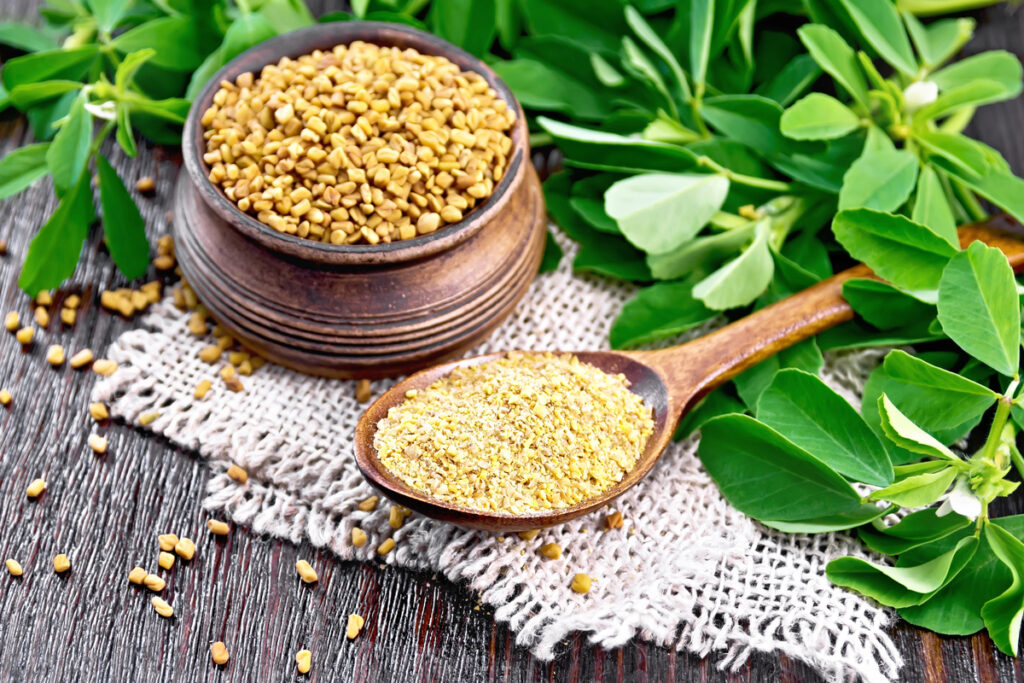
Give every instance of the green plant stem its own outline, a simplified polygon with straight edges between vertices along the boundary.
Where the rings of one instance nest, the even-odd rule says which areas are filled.
[[[100,134],[93,140],[89,151],[89,155],[92,156],[98,152],[103,142],[113,129],[116,124],[116,119],[111,119],[106,121],[101,129]]]
[[[1019,475],[1024,479],[1024,458],[1021,454],[1015,443],[1012,442],[1009,444],[1010,448],[1011,459]]]
[[[414,16],[430,2],[430,0],[413,0],[402,10],[402,14],[409,16]]]
[[[950,182],[954,194],[972,221],[981,221],[987,218],[988,214],[981,205],[977,198],[974,194],[955,178],[950,178]]]
[[[732,182],[753,187],[774,191],[781,193],[789,193],[792,189],[790,184],[785,182],[755,177],[737,173],[723,166],[706,156],[700,156],[697,160],[698,166],[710,169],[725,176]]]
[[[982,451],[982,458],[992,462],[997,447],[1000,442],[1002,433],[1009,417],[1012,404],[1012,399],[1008,396],[1003,396],[997,403],[996,411],[993,417],[988,435]],[[1011,388],[1016,389],[1016,384],[1014,383]]]
[[[543,132],[538,132],[529,134],[529,143],[531,148],[536,148],[553,144],[554,140],[550,134]]]
[[[701,106],[702,102],[700,96],[695,96],[690,99],[692,113],[697,131],[701,136],[702,138],[707,139],[711,138],[711,134],[701,116]]]

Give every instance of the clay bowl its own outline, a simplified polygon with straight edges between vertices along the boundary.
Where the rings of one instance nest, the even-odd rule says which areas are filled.
[[[272,39],[239,55],[216,74],[195,101],[186,122],[183,137],[184,169],[177,182],[173,225],[177,257],[184,275],[214,317],[245,345],[277,363],[311,374],[349,378],[372,378],[404,374],[459,355],[480,342],[511,313],[528,288],[538,268],[545,241],[545,211],[539,181],[531,164],[525,115],[509,89],[481,60],[438,38],[412,28],[376,22],[340,22],[314,26]],[[514,148],[506,171],[491,197],[466,215],[461,222],[410,240],[374,245],[329,245],[279,233],[239,210],[208,177],[200,116],[210,105],[220,82],[250,71],[258,74],[264,65],[355,40],[416,49],[424,53],[444,56],[461,67],[481,74],[508,104],[515,107],[519,118],[511,133]]]

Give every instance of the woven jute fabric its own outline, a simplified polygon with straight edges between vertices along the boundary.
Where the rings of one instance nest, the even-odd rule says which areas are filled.
[[[159,413],[145,428],[203,456],[212,473],[204,505],[257,532],[327,548],[340,557],[435,571],[469,587],[517,634],[517,641],[543,660],[557,656],[569,633],[584,632],[603,647],[618,647],[634,637],[714,658],[721,667],[739,667],[753,651],[777,652],[808,663],[829,679],[890,680],[903,663],[887,631],[892,614],[828,582],[824,569],[830,558],[864,552],[848,534],[786,535],[762,527],[729,506],[696,459],[696,437],[672,445],[645,480],[613,504],[625,521],[621,529],[603,530],[606,510],[542,532],[533,540],[463,529],[413,514],[398,531],[391,530],[386,500],[372,512],[359,511],[357,504],[375,493],[364,481],[354,462],[351,438],[364,405],[355,401],[354,382],[310,377],[270,364],[244,379],[244,392],[227,392],[214,367],[198,359],[198,350],[210,342],[188,333],[186,316],[166,301],[151,308],[139,327],[122,335],[105,354],[121,365],[117,373],[97,383],[93,399],[108,403],[114,416],[138,425],[140,416]],[[558,270],[539,276],[512,317],[470,355],[503,350],[606,349],[610,324],[634,290],[629,286],[571,272],[574,245],[559,237],[566,251]],[[879,353],[868,351],[827,357],[823,379],[855,404]],[[590,593],[581,596],[570,589],[571,578],[580,571],[594,578]],[[562,559],[548,560],[537,549],[550,541],[563,547]],[[249,472],[246,484],[236,483],[224,474],[232,462]],[[202,379],[212,379],[214,387],[203,401],[193,398],[194,388]],[[358,549],[350,541],[355,525],[367,532],[368,542]],[[379,556],[376,547],[389,536],[397,542],[390,554]],[[374,395],[379,395],[392,381],[373,382]]]

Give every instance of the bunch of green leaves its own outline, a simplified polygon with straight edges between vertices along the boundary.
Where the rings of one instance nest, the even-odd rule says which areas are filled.
[[[895,349],[870,377],[859,412],[813,373],[793,368],[778,370],[760,391],[749,416],[738,411],[711,418],[703,424],[698,456],[730,504],[766,525],[787,532],[815,533],[857,528],[861,539],[872,550],[895,557],[894,563],[875,563],[859,557],[837,558],[826,567],[829,579],[897,609],[908,621],[941,633],[968,634],[985,627],[1000,650],[1016,656],[1024,599],[1024,527],[1020,518],[990,520],[989,505],[1016,490],[1020,482],[1007,479],[1012,468],[1024,474],[1024,462],[1015,442],[1024,401],[1019,379],[1022,336],[1020,294],[1010,265],[1001,250],[975,241],[964,250],[928,225],[872,208],[840,211],[831,228],[838,242],[887,281],[856,279],[844,284],[847,298],[863,319],[885,327],[906,316],[930,321],[957,349],[912,355]],[[976,449],[954,450],[980,424],[984,435]],[[882,518],[903,508],[915,509],[890,526]]]
[[[12,106],[26,115],[38,142],[15,150],[0,160],[0,199],[14,195],[48,174],[60,203],[32,241],[18,283],[30,295],[58,286],[74,272],[85,239],[97,217],[89,167],[94,164],[107,247],[120,271],[130,279],[143,275],[147,267],[149,251],[142,216],[125,186],[100,147],[111,133],[127,156],[137,155],[136,132],[158,144],[178,144],[191,98],[228,59],[269,37],[313,22],[302,0],[239,0],[233,5],[224,0],[52,0],[42,9],[43,29],[17,23],[0,23],[0,42],[27,54],[8,60],[0,70],[0,111]]]
[[[980,196],[1024,219],[1023,184],[994,149],[961,134],[978,106],[1015,97],[1021,92],[1021,65],[1014,55],[1001,51],[986,52],[946,65],[973,35],[973,19],[944,19],[926,25],[888,0],[808,0],[802,4],[751,0],[690,0],[676,3],[642,2],[623,8],[616,2],[599,1],[542,8],[523,2],[529,35],[512,46],[513,58],[494,66],[529,110],[546,112],[535,121],[565,154],[566,178],[549,181],[546,194],[555,219],[582,245],[575,267],[651,284],[624,308],[612,334],[613,346],[626,347],[679,333],[682,321],[707,320],[719,311],[762,305],[832,274],[834,241],[815,238],[837,210],[867,208],[905,215],[925,224],[954,244],[956,223],[983,217]]]

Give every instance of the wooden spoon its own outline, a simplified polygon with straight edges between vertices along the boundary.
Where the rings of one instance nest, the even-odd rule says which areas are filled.
[[[876,278],[866,266],[858,265],[704,336],[678,346],[654,351],[595,351],[573,352],[583,361],[610,373],[623,373],[630,381],[630,388],[654,409],[655,427],[636,466],[618,484],[599,495],[568,508],[516,515],[487,512],[455,506],[432,498],[402,482],[379,462],[373,443],[376,426],[390,408],[403,402],[407,390],[424,388],[449,374],[454,368],[487,362],[505,356],[504,352],[463,359],[418,372],[397,383],[370,406],[359,421],[355,434],[355,453],[358,465],[367,480],[393,501],[428,516],[467,527],[510,532],[534,529],[562,523],[603,507],[640,481],[652,468],[670,440],[681,418],[714,388],[783,349],[853,317],[853,311],[842,297],[842,283],[853,278]],[[959,230],[963,247],[977,239],[1004,251],[1015,271],[1024,268],[1024,232],[1019,225],[1003,217],[989,223],[965,226]]]

